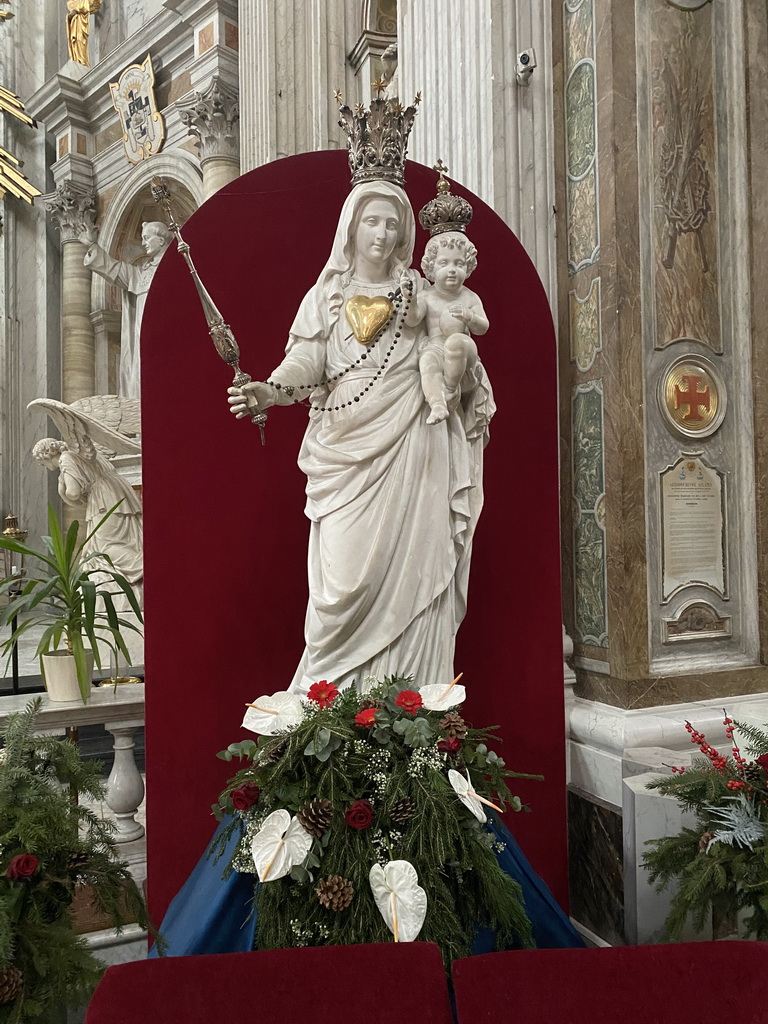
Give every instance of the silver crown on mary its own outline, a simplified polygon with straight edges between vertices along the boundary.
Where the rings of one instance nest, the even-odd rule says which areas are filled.
[[[380,79],[373,83],[376,94],[368,110],[363,104],[357,104],[354,110],[342,102],[340,90],[336,90],[334,94],[339,106],[339,124],[347,136],[348,153],[352,184],[376,180],[386,180],[403,187],[408,138],[422,97],[418,93],[412,104],[405,108],[397,98],[384,97],[385,83]]]
[[[445,175],[449,169],[439,159],[433,168],[439,175],[436,187],[437,195],[419,211],[419,222],[424,229],[429,231],[431,236],[450,231],[465,233],[473,215],[472,207],[466,199],[451,193],[450,184]]]

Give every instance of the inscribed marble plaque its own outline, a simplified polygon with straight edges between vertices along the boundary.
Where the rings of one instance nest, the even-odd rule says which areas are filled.
[[[719,472],[704,464],[701,459],[685,457],[661,473],[663,591],[662,600],[666,601],[681,588],[696,584],[706,586],[724,597],[726,588],[724,490],[723,478]]]

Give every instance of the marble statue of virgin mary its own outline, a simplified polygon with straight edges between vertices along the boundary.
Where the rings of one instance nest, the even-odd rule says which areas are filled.
[[[287,405],[309,396],[312,407],[298,462],[307,478],[305,511],[311,523],[308,555],[309,599],[305,623],[305,649],[289,689],[301,695],[316,681],[326,679],[363,690],[386,675],[412,676],[419,685],[451,681],[456,634],[465,612],[472,537],[482,505],[482,453],[494,407],[490,384],[480,363],[462,382],[462,401],[443,423],[427,425],[428,409],[421,386],[418,359],[425,327],[403,324],[409,288],[421,289],[426,283],[411,267],[415,234],[414,214],[404,189],[387,181],[355,184],[342,208],[329,260],[301,304],[291,329],[285,357],[267,381],[230,389],[230,409],[239,418],[276,404]],[[356,339],[346,313],[346,302],[354,296],[397,298],[402,284],[406,291],[379,340],[367,349]]]

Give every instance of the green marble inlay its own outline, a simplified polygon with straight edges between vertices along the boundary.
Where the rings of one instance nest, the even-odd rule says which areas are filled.
[[[595,70],[592,62],[586,61],[575,67],[566,87],[566,114],[567,136],[568,172],[572,178],[581,178],[588,172],[594,160],[596,143],[595,122]]]
[[[608,646],[607,621],[606,548],[604,526],[604,495],[605,485],[602,380],[594,380],[574,387],[572,397],[572,418],[574,550],[575,622],[575,640],[603,648]]]
[[[574,528],[574,553],[576,592],[575,613],[576,638],[582,642],[607,648],[605,566],[605,537],[593,514],[585,513],[580,516]]]
[[[601,381],[593,381],[589,390],[577,388],[573,396],[573,462],[574,496],[579,508],[584,511],[594,512],[596,502],[605,489],[603,461],[603,406]]]

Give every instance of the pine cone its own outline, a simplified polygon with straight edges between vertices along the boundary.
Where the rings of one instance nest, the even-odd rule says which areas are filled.
[[[333,805],[331,801],[326,799],[314,798],[300,808],[296,816],[299,822],[309,834],[317,838],[321,837],[329,829],[333,815]]]
[[[378,709],[382,707],[382,701],[370,698],[363,698],[360,703],[359,710],[364,710],[373,708]]]
[[[397,801],[393,806],[390,812],[390,817],[393,822],[400,823],[404,823],[411,819],[415,812],[415,807],[413,801],[410,797],[404,797]]]
[[[67,866],[66,871],[72,875],[79,875],[84,873],[90,861],[90,857],[89,853],[82,851],[72,851],[68,856]]]
[[[448,738],[456,737],[462,740],[467,732],[467,725],[461,716],[457,713],[449,712],[441,718],[439,724]]]
[[[333,875],[325,879],[321,879],[315,889],[319,901],[324,908],[337,912],[346,909],[351,903],[354,893],[354,887],[350,881],[338,875]]]
[[[262,748],[259,753],[259,760],[258,762],[260,766],[269,766],[276,763],[282,757],[286,750],[289,742],[284,738],[280,738]]]
[[[6,1005],[15,1000],[21,990],[23,982],[23,977],[21,971],[12,965],[8,964],[0,967],[0,1005]]]
[[[702,852],[706,852],[708,846],[710,841],[715,838],[715,833],[712,831],[708,831],[703,833],[699,841],[699,850]]]
[[[760,765],[753,761],[745,765],[743,769],[743,778],[749,783],[755,783],[759,784],[763,781],[765,774],[764,770]]]

